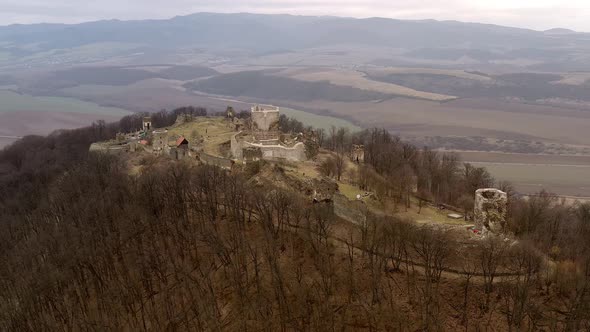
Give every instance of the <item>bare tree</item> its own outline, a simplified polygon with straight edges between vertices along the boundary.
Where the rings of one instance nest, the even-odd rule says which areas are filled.
[[[425,285],[422,291],[422,309],[424,329],[429,329],[440,326],[442,320],[440,307],[439,290],[439,283],[442,273],[446,267],[447,261],[451,254],[451,250],[448,240],[448,235],[442,232],[435,231],[425,226],[415,230],[412,238],[411,245],[414,251],[418,257],[424,269],[425,281]]]
[[[505,258],[506,244],[500,239],[492,235],[482,241],[478,253],[478,258],[480,263],[484,281],[484,289],[486,296],[485,305],[484,309],[487,310],[490,305],[490,297],[493,290],[494,279],[497,277],[498,269],[504,262]]]

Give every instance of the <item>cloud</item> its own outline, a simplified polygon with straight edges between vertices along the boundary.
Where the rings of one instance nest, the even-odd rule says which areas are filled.
[[[76,23],[86,21],[115,18],[122,19],[165,18],[197,12],[227,12],[284,13],[303,15],[325,15],[359,17],[386,17],[404,19],[425,19],[456,20],[543,29],[555,27],[563,27],[586,31],[590,31],[590,22],[586,19],[590,14],[590,2],[586,0],[396,0],[205,0],[107,0],[95,1],[65,0],[0,0],[0,24],[54,22]]]

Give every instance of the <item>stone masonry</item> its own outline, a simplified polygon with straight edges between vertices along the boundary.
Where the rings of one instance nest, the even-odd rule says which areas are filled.
[[[485,189],[480,189],[476,191],[475,196],[474,216],[476,225],[483,230],[484,229],[493,233],[501,233],[504,229],[507,217],[507,208],[508,200],[507,193],[497,189],[491,188],[487,188]]]

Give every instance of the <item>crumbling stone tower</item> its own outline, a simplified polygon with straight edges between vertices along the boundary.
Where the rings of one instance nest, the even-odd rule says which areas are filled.
[[[144,132],[149,132],[152,128],[152,122],[151,117],[144,117],[142,123],[142,128]]]
[[[364,145],[353,145],[352,147],[351,156],[351,160],[354,162],[359,163],[363,163],[364,161]]]
[[[166,155],[168,152],[169,147],[168,144],[168,131],[166,130],[159,130],[152,132],[152,147],[154,151],[163,151]]]
[[[487,188],[485,189],[480,189],[476,191],[475,196],[474,217],[476,225],[493,233],[500,233],[503,231],[507,217],[507,208],[508,200],[507,193],[497,189],[491,188]]]

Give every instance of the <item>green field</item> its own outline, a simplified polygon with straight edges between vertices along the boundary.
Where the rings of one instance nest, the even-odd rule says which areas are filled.
[[[336,128],[342,127],[347,128],[351,131],[360,131],[361,128],[348,121],[341,119],[329,116],[324,116],[302,111],[286,108],[281,107],[280,110],[281,113],[296,119],[302,123],[307,126],[312,126],[315,128],[322,128],[327,130],[333,126],[338,127]]]
[[[58,97],[40,97],[21,94],[11,91],[0,90],[0,113],[25,111],[46,112],[70,112],[87,114],[106,115],[123,115],[131,112],[120,108],[98,106],[97,104],[82,101],[70,98]]]

